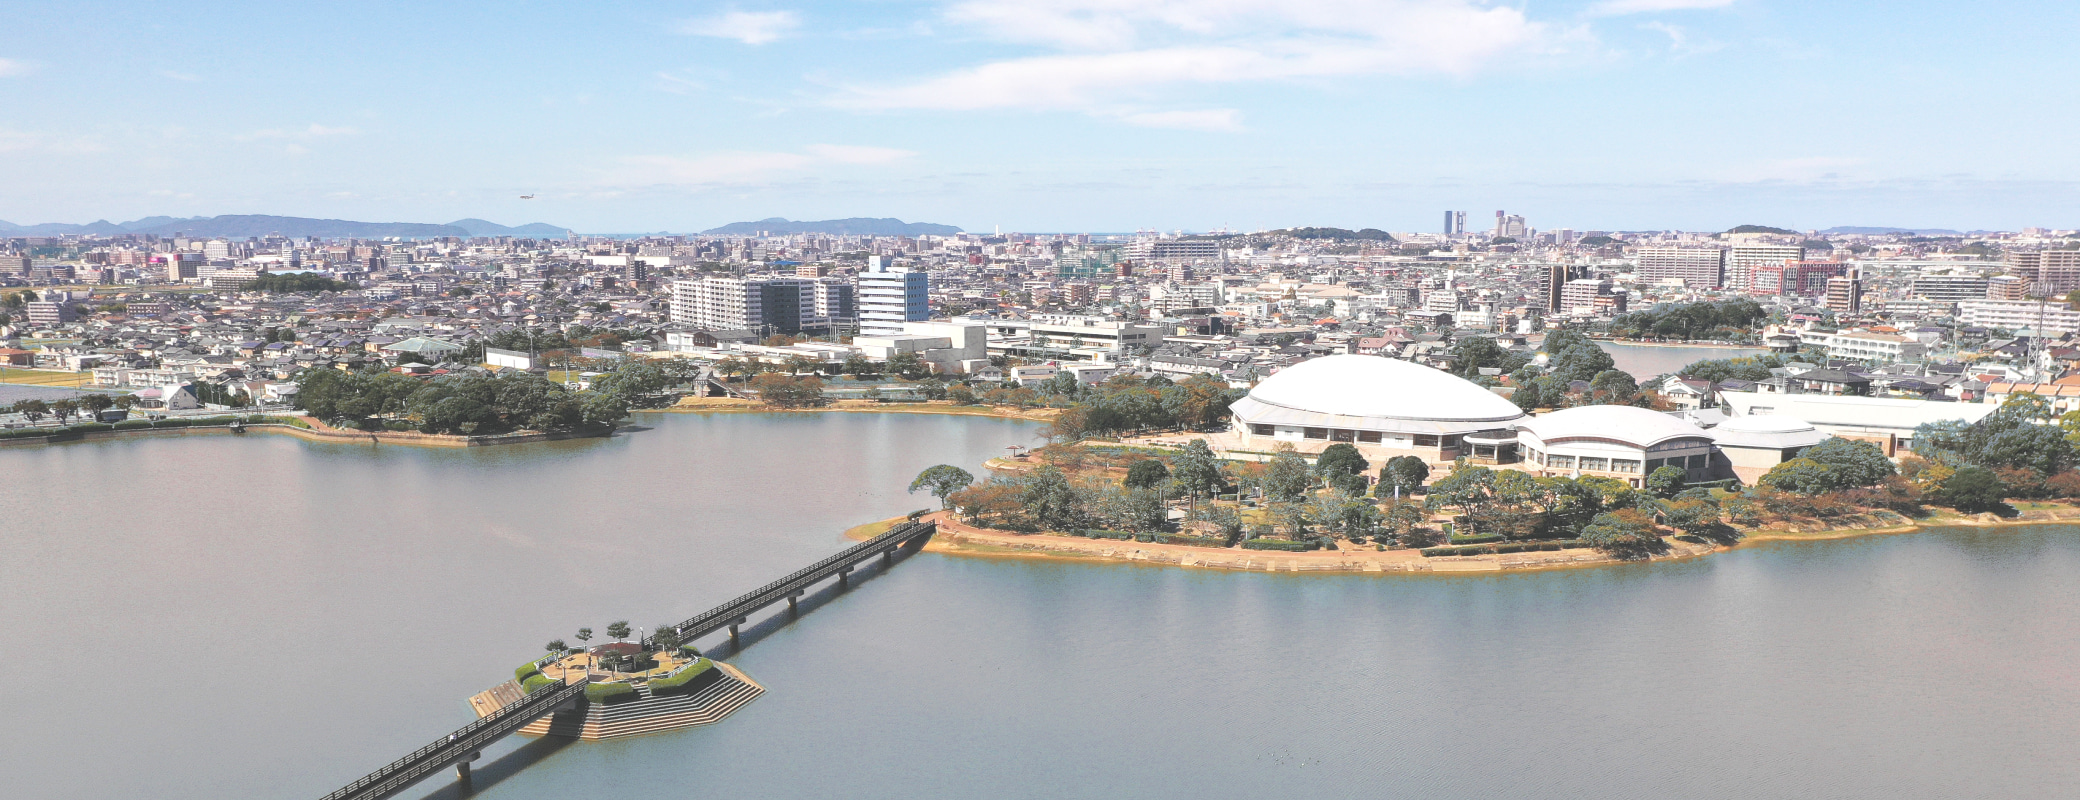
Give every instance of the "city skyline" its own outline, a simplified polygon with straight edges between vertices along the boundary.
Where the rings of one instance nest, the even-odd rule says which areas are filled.
[[[1908,3],[1881,17],[1836,4],[1801,6],[1758,0],[1619,0],[1512,7],[1456,0],[1374,3],[1177,2],[1158,5],[1075,1],[969,3],[604,5],[577,16],[490,7],[413,8],[350,16],[228,5],[162,18],[118,4],[14,11],[20,27],[46,33],[0,49],[0,168],[17,190],[0,199],[0,218],[20,224],[230,214],[437,222],[467,217],[557,224],[595,232],[689,231],[760,218],[896,217],[985,230],[1270,229],[1304,224],[1435,231],[1437,209],[1508,209],[1539,229],[1720,230],[1748,222],[1804,230],[1849,225],[1966,229],[2068,228],[2080,167],[2055,138],[2067,112],[2013,76],[2071,74],[2074,60],[2050,43],[2076,11],[2047,3],[1964,9]],[[1992,124],[1973,108],[2011,108],[2038,118],[2034,125]]]

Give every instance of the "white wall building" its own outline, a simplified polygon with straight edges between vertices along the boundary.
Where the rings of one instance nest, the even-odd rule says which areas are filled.
[[[2011,331],[2029,329],[2044,335],[2058,336],[2080,330],[2080,311],[2068,310],[2064,303],[2022,300],[1969,300],[1958,303],[1958,318],[1960,323],[1967,326],[2002,328]]]

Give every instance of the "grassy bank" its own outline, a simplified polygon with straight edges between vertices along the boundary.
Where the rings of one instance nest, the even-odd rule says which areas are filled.
[[[1044,422],[1052,420],[1059,410],[1048,408],[1021,409],[1005,406],[955,405],[947,401],[884,403],[868,400],[839,400],[824,406],[809,408],[778,408],[755,401],[736,398],[688,398],[675,405],[659,411],[686,413],[895,413],[969,416]]]

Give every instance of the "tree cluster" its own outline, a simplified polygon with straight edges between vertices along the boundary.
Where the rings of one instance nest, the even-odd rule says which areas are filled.
[[[1059,373],[1039,387],[1035,395],[1072,401],[1054,420],[1052,433],[1058,440],[1072,441],[1086,437],[1173,428],[1200,430],[1216,427],[1228,419],[1228,407],[1245,393],[1228,387],[1226,383],[1210,376],[1196,375],[1177,383],[1161,376],[1144,379],[1133,375],[1117,375],[1097,387],[1081,383],[1070,373]]]
[[[1667,306],[1620,315],[1610,322],[1607,329],[1612,335],[1629,338],[1673,340],[1730,339],[1751,337],[1757,326],[1768,318],[1768,313],[1753,300],[1740,299]]]
[[[387,371],[350,373],[317,367],[298,374],[298,405],[319,419],[354,427],[371,428],[388,422],[431,434],[481,435],[523,430],[554,432],[611,426],[627,415],[632,401],[621,391],[576,392],[533,372],[508,371],[497,375],[459,374],[420,378]]]

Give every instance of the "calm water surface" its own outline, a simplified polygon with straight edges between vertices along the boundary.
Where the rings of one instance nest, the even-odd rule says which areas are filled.
[[[1697,360],[1731,358],[1770,352],[1765,348],[1698,347],[1670,347],[1608,342],[1596,343],[1612,356],[1616,368],[1631,374],[1638,380],[1644,381],[1662,375],[1672,373]]]
[[[1484,577],[1282,576],[917,555],[787,625],[762,625],[737,662],[770,692],[720,725],[605,744],[550,746],[514,738],[479,762],[478,798],[562,798],[596,795],[778,797],[1453,797],[1780,798],[2061,797],[2079,794],[2080,528],[2039,527],[1764,546],[1685,563]],[[639,626],[681,618],[839,548],[846,523],[923,506],[900,489],[932,462],[973,463],[1035,433],[1026,424],[974,419],[833,414],[646,418],[655,431],[549,448],[452,452],[308,444],[284,438],[180,438],[0,451],[8,525],[0,545],[0,626],[16,635],[16,678],[0,690],[14,721],[0,735],[6,797],[313,798],[470,719],[465,696],[500,680],[549,638],[626,617]],[[110,651],[137,657],[128,668],[66,668]],[[453,797],[445,776],[405,797]]]

